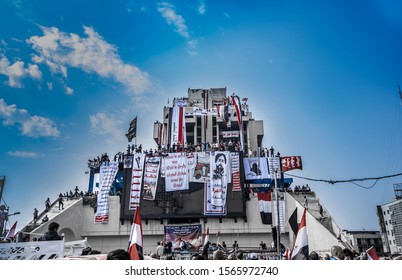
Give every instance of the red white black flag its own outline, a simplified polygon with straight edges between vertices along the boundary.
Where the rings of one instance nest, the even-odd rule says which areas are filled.
[[[301,221],[295,240],[294,246],[290,256],[290,259],[295,260],[307,260],[309,255],[309,251],[308,240],[306,224],[306,208],[304,208],[304,209]]]
[[[374,260],[379,260],[378,254],[377,256],[374,246],[373,248],[373,246],[369,248],[366,252],[369,258],[369,259]]]
[[[281,171],[284,172],[295,169],[301,169],[302,171],[302,161],[301,156],[284,156],[286,157],[281,157]]]
[[[260,192],[256,195],[258,195],[258,201],[261,218],[263,224],[272,224],[272,200],[271,193],[269,192]]]
[[[143,247],[143,243],[142,224],[140,214],[139,207],[137,207],[134,214],[134,218],[131,230],[129,242],[129,247],[128,251],[130,255],[131,260],[139,260],[143,259],[143,252],[142,254]]]
[[[5,237],[5,239],[12,238],[14,238],[16,234],[16,232],[17,220],[10,229]]]

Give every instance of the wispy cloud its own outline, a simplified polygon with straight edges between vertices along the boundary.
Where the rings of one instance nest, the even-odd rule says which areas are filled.
[[[197,40],[191,38],[190,33],[183,17],[176,13],[175,6],[170,3],[166,2],[161,2],[157,4],[157,9],[161,14],[168,24],[173,26],[176,33],[181,34],[179,35],[186,39],[187,46],[186,48],[187,52],[191,55],[197,55],[196,48],[197,44]]]
[[[202,0],[200,2],[200,4],[198,8],[198,12],[200,15],[204,15],[206,11],[206,6],[204,1]]]
[[[9,151],[7,154],[13,157],[26,158],[35,158],[42,157],[44,156],[35,152],[19,151]]]
[[[0,118],[3,118],[3,125],[8,126],[12,126],[17,125],[22,134],[22,135],[36,138],[41,137],[60,137],[60,132],[55,125],[53,121],[47,118],[30,114],[27,110],[23,109],[18,109],[15,104],[11,105],[7,105],[4,99],[0,99]]]
[[[26,68],[24,61],[16,61],[15,63],[11,64],[7,57],[1,55],[0,60],[0,74],[4,75],[8,77],[8,81],[6,83],[8,86],[16,88],[23,88],[22,79],[29,77],[38,80],[42,80],[42,73],[37,65],[33,64],[29,64]]]
[[[99,112],[95,115],[91,115],[90,118],[91,127],[90,130],[92,133],[100,135],[104,135],[109,134],[114,136],[117,137],[121,136],[122,137],[124,136],[122,131],[119,127],[123,124],[123,121],[117,119],[112,114],[108,115],[102,112]]]
[[[66,80],[68,75],[68,67],[78,68],[88,73],[93,73],[105,78],[110,78],[121,84],[132,94],[141,94],[150,88],[150,81],[148,73],[144,72],[134,65],[124,63],[120,57],[115,46],[108,43],[91,27],[84,26],[84,38],[74,33],[65,33],[54,27],[49,28],[41,26],[44,36],[31,36],[27,41],[37,53],[32,56],[35,63],[43,63],[47,65],[53,74],[61,74]],[[73,88],[65,86],[65,90],[67,94],[73,94]]]

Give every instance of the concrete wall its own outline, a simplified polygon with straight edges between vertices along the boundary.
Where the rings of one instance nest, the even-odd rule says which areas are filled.
[[[131,225],[131,221],[125,221],[122,225],[119,218],[120,208],[119,198],[116,196],[109,196],[109,223],[105,224],[94,224],[94,209],[88,205],[83,205],[82,200],[78,201],[50,220],[58,222],[61,226],[59,231],[66,234],[66,241],[73,241],[69,238],[74,238],[78,240],[86,238],[91,247],[104,253],[117,249],[127,249]],[[204,233],[207,226],[210,232],[210,242],[217,242],[216,232],[220,231],[219,242],[225,241],[229,248],[236,239],[240,247],[253,247],[257,248],[262,240],[269,246],[273,241],[272,236],[271,225],[262,225],[260,217],[257,196],[252,196],[246,207],[247,223],[242,218],[238,218],[236,223],[233,218],[222,219],[222,223],[220,223],[218,218],[208,217],[206,224],[201,220]],[[306,220],[310,251],[317,251],[319,254],[328,253],[332,245],[339,244],[338,239],[321,224],[314,216],[307,212]],[[148,254],[155,251],[157,242],[163,240],[165,220],[163,225],[159,221],[149,220],[147,225],[143,220],[144,249],[144,253]],[[290,195],[286,192],[286,222],[297,205],[298,211],[298,220],[300,221],[302,215],[303,209],[302,205]],[[289,226],[287,222],[285,229],[285,233],[281,233],[281,243],[286,247],[292,248],[294,240],[293,233],[289,233]],[[35,233],[43,233],[48,229],[45,225],[35,230]]]

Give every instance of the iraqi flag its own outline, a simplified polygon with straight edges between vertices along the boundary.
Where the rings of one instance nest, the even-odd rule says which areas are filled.
[[[374,246],[373,248],[373,246],[369,248],[366,252],[369,258],[369,259],[374,260],[379,260],[378,254],[377,256]]]
[[[263,225],[264,224],[272,224],[272,203],[271,192],[259,192],[257,196],[258,196],[258,201],[260,213]]]
[[[16,233],[17,220],[10,229],[5,237],[5,239],[11,238],[11,239],[15,237]]]
[[[299,227],[296,237],[293,249],[290,255],[290,259],[295,260],[308,260],[309,251],[308,244],[308,240],[306,224],[306,207],[303,212],[302,218]]]
[[[143,245],[142,224],[140,214],[139,207],[137,207],[134,214],[134,218],[131,230],[129,242],[129,247],[128,251],[130,255],[131,260],[141,260],[143,259],[143,255],[142,251]]]

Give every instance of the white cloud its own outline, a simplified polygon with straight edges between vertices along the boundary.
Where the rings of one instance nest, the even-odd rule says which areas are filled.
[[[54,27],[49,28],[41,27],[44,34],[43,36],[33,36],[27,40],[36,52],[32,58],[35,63],[43,63],[47,65],[54,74],[61,74],[66,80],[68,76],[68,67],[73,67],[81,69],[88,73],[94,73],[104,78],[110,78],[122,84],[130,93],[139,94],[147,90],[150,86],[149,75],[134,65],[124,63],[117,52],[117,48],[104,40],[93,28],[84,26],[84,30],[85,38],[73,33],[65,33]],[[66,91],[67,94],[72,94],[72,89]]]
[[[90,129],[92,133],[100,135],[104,135],[109,134],[114,136],[115,137],[120,137],[124,136],[122,130],[118,128],[121,126],[123,122],[121,120],[117,120],[113,115],[107,115],[103,112],[99,112],[95,115],[91,115],[90,118],[91,127]]]
[[[53,83],[52,82],[48,82],[46,83],[48,88],[50,91],[53,90]]]
[[[190,38],[189,34],[187,26],[186,26],[184,18],[176,13],[175,8],[172,4],[165,2],[160,2],[162,3],[158,3],[158,7],[157,8],[169,25],[173,25],[175,27],[175,31],[185,38]]]
[[[187,26],[186,26],[184,18],[180,15],[176,13],[174,5],[166,2],[161,2],[156,5],[158,10],[169,25],[173,25],[175,28],[175,32],[176,32],[186,39],[186,51],[192,56],[198,55],[196,49],[198,45],[198,40],[191,38],[190,33]],[[198,10],[200,14],[205,12],[205,3],[201,0],[201,4]]]
[[[9,150],[8,155],[15,157],[26,158],[36,158],[44,156],[37,153],[33,152],[21,151],[10,151]]]
[[[205,2],[202,0],[200,2],[199,8],[198,6],[198,12],[200,15],[204,15],[206,11],[206,9]]]
[[[11,105],[7,105],[4,99],[0,99],[0,118],[3,118],[3,125],[10,126],[17,125],[21,131],[22,135],[36,138],[41,137],[60,137],[60,132],[52,120],[44,117],[34,115],[30,115],[28,111],[24,109],[18,109],[15,104]]]
[[[3,56],[0,59],[0,74],[4,75],[8,77],[8,81],[6,82],[10,87],[19,88],[23,88],[23,85],[21,81],[23,78],[30,77],[37,80],[42,80],[42,73],[37,65],[33,64],[28,64],[28,67],[25,67],[25,63],[22,61],[18,61],[12,64],[10,62],[7,57]]]

